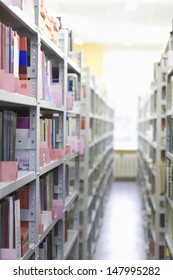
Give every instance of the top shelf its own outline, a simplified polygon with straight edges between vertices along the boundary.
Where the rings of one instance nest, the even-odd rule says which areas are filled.
[[[53,43],[39,27],[18,7],[12,6],[8,6],[4,2],[0,0],[0,14],[1,22],[8,26],[11,26],[13,30],[18,31],[16,32],[20,35],[36,36],[40,36],[41,44],[41,46],[45,53],[49,58],[56,58],[58,63],[59,62],[63,62],[65,59],[67,62],[68,72],[72,72],[74,73],[81,74],[81,67],[78,66],[70,57],[70,53],[66,56],[63,51]]]
[[[0,2],[0,14],[1,22],[3,22],[5,24],[10,26],[19,33],[19,34],[25,32],[23,31],[27,31],[27,33],[34,34],[36,34],[38,30],[38,27],[31,21],[29,19],[20,9],[20,8],[12,6],[8,6],[4,3],[1,0]]]
[[[63,60],[64,60],[64,54],[61,49],[56,46],[44,33],[45,32],[41,31],[41,39],[42,47],[46,55],[50,58],[56,57],[56,58],[58,57],[60,61]]]
[[[81,74],[81,68],[73,62],[71,58],[67,57],[68,71],[69,73],[74,72],[78,74]]]

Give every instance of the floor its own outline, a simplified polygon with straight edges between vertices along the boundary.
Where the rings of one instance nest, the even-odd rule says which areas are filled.
[[[98,240],[96,250],[93,259],[100,260],[98,259],[111,260],[117,259],[136,260],[145,259],[145,246],[143,230],[142,224],[142,220],[141,203],[139,190],[136,182],[114,182],[111,188],[107,203],[106,204],[102,227],[100,232],[100,236]]]

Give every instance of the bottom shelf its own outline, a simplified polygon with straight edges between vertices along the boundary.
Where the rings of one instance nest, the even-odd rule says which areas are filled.
[[[22,257],[22,260],[27,260],[31,258],[31,257],[34,253],[35,249],[35,245],[34,244],[30,244],[29,247],[30,248],[26,254]]]
[[[70,253],[72,248],[76,241],[78,237],[78,231],[76,230],[68,230],[68,240],[65,242],[64,247],[64,259],[67,259]]]

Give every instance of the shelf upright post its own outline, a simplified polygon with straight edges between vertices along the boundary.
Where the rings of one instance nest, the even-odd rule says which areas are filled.
[[[55,231],[57,236],[56,237],[57,243],[56,241],[57,249],[57,253],[56,258],[62,260],[64,257],[64,221],[60,219],[55,227]],[[64,164],[58,167],[58,199],[59,199],[63,200],[64,190]]]
[[[31,37],[30,48],[30,56],[31,58],[29,71],[30,75],[31,81],[32,96],[36,98],[37,102],[37,106],[35,110],[35,114],[31,107],[30,114],[30,124],[33,126],[31,130],[31,136],[34,132],[35,136],[36,149],[35,158],[35,166],[36,175],[35,189],[30,182],[29,195],[29,203],[30,209],[34,209],[35,204],[35,259],[39,259],[39,241],[38,237],[39,233],[39,218],[40,208],[39,203],[40,199],[39,194],[40,196],[39,187],[40,183],[39,172],[39,168],[40,156],[39,152],[40,148],[39,144],[40,126],[40,91],[42,90],[41,85],[41,78],[40,76],[41,70],[40,52],[41,46],[41,38],[39,29],[40,25],[39,21],[40,17],[40,0],[34,0],[35,19],[35,23],[38,29],[36,35]],[[30,231],[33,232],[33,224],[31,223],[30,227]]]
[[[163,246],[163,242],[160,236],[164,235],[163,234],[163,225],[160,224],[161,218],[161,217],[165,219],[165,208],[161,207],[162,201],[165,203],[165,191],[163,194],[162,191],[164,188],[163,184],[163,180],[160,178],[164,175],[162,174],[161,173],[161,166],[163,163],[162,154],[163,150],[165,152],[166,148],[166,144],[165,142],[165,147],[163,147],[164,144],[162,140],[166,135],[165,131],[162,130],[162,126],[163,118],[167,115],[163,116],[162,107],[162,103],[164,102],[163,97],[164,99],[164,94],[166,94],[166,87],[167,75],[166,77],[167,69],[167,54],[163,53],[161,57],[159,71],[159,81],[158,94],[157,115],[157,143],[159,143],[157,146],[156,157],[156,161],[158,168],[159,173],[156,177],[156,184],[157,188],[156,193],[156,210],[157,208],[156,217],[156,238],[157,242],[156,251],[156,259],[160,259],[161,257],[161,252],[160,248],[164,247]]]
[[[167,52],[168,56],[167,86],[166,105],[166,215],[165,228],[166,226],[165,235],[165,259],[173,259],[173,229],[172,225],[173,215],[173,205],[172,200],[173,198],[171,190],[172,188],[172,179],[173,161],[172,156],[173,152],[172,147],[172,138],[173,128],[172,124],[173,124],[172,120],[173,116],[173,85],[172,81],[173,81],[172,77],[173,77],[172,65],[173,43],[173,19],[172,21],[172,27],[170,32],[170,36],[168,42]]]
[[[65,73],[65,69],[64,65],[65,63],[64,61],[60,63],[60,72],[59,81],[63,88],[63,99],[64,111],[59,113],[59,133],[57,136],[58,148],[63,149],[64,151],[64,158],[65,156],[65,137],[66,127],[65,129],[66,124],[65,117],[66,119],[65,100],[65,83],[64,79]],[[59,220],[56,226],[57,228],[57,259],[63,259],[64,257],[64,220]],[[58,199],[60,199],[64,201],[64,196],[65,176],[65,163],[64,163],[58,167]]]
[[[42,1],[38,0],[34,0],[34,4],[35,16],[35,23],[39,28],[40,25],[40,21],[39,23],[40,19],[39,21],[40,17],[40,2]]]
[[[80,195],[84,195],[83,202],[83,208],[82,206],[83,212],[83,228],[82,230],[83,232],[82,259],[87,259],[88,253],[87,239],[88,217],[88,208],[87,204],[88,200],[89,182],[88,173],[89,175],[89,138],[88,136],[90,132],[90,69],[88,68],[83,68],[83,72],[82,79],[84,80],[84,84],[86,92],[86,96],[83,99],[85,103],[85,130],[85,145],[84,164],[83,178],[84,182],[84,193]]]
[[[156,152],[156,166],[158,167],[155,171],[159,170],[160,163],[161,149],[160,144],[161,146],[161,109],[160,111],[161,103],[161,87],[162,79],[161,60],[159,65],[158,72],[158,81],[157,100],[157,110],[156,129],[157,129],[156,134],[157,147]],[[155,232],[156,236],[155,247],[155,254],[154,258],[157,259],[159,259],[159,222],[160,212],[159,210],[160,206],[159,197],[160,199],[159,188],[160,180],[158,180],[158,176],[156,176],[155,181],[155,189],[156,203],[156,207],[157,211],[155,213]]]
[[[79,196],[76,200],[75,208],[74,212],[73,216],[74,214],[73,220],[74,218],[74,227],[77,231],[78,232],[77,243],[75,249],[74,255],[74,259],[79,259]],[[74,181],[75,186],[75,190],[79,191],[79,157],[78,155],[75,159],[75,175],[74,173],[75,179],[75,183]]]
[[[66,103],[67,81],[67,60],[65,56],[63,60],[59,64],[59,82],[62,86],[63,100],[63,112],[59,112],[59,133],[57,137],[58,147],[64,150],[64,156],[65,158],[66,148]],[[64,225],[64,219],[59,221],[55,227],[56,236],[57,244],[57,259],[64,259],[64,234],[65,230]],[[63,205],[65,205],[65,192],[64,188],[65,184],[65,161],[63,164],[58,167],[58,199],[64,200],[63,201]],[[65,53],[65,47],[67,43],[65,40],[63,32],[59,31],[61,32],[61,40],[59,41],[61,50]]]
[[[74,224],[75,230],[76,228],[78,232],[77,243],[75,250],[75,254],[74,259],[79,259],[79,196],[76,202],[74,216]],[[80,159],[79,154],[75,159],[75,191],[76,189],[79,193],[79,175],[80,163]],[[76,101],[79,102],[81,101],[81,73],[77,78],[76,98]],[[77,138],[80,139],[80,114],[77,114],[76,117],[76,130]],[[78,64],[81,68],[81,53],[78,53],[77,56],[78,60]]]
[[[29,188],[29,207],[30,211],[34,212],[35,222],[35,230],[33,234],[33,222],[29,223],[30,227],[30,231],[35,237],[35,258],[39,260],[39,247],[38,243],[39,229],[39,211],[40,213],[39,203],[40,199],[39,194],[39,183],[40,185],[39,178],[39,152],[40,122],[40,97],[39,95],[41,90],[40,77],[40,47],[41,43],[40,32],[30,38],[30,59],[29,76],[31,80],[31,84],[32,96],[36,98],[37,102],[36,108],[30,108],[30,136],[34,139],[31,141],[35,143],[35,152],[30,151],[30,158],[29,156],[30,162],[31,170],[35,170],[36,175],[36,181],[30,183]],[[35,17],[39,19],[39,9],[35,9]],[[38,21],[35,22],[38,24]]]

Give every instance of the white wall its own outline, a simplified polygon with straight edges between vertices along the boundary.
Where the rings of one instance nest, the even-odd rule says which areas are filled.
[[[138,96],[147,92],[149,88],[151,82],[153,78],[153,66],[154,62],[159,61],[161,54],[161,50],[134,50],[130,48],[121,50],[111,49],[106,49],[104,58],[103,67],[103,75],[106,85],[110,102],[110,104],[114,107],[115,111],[115,124],[114,149],[137,149],[137,135],[136,131],[137,125],[137,105]]]

